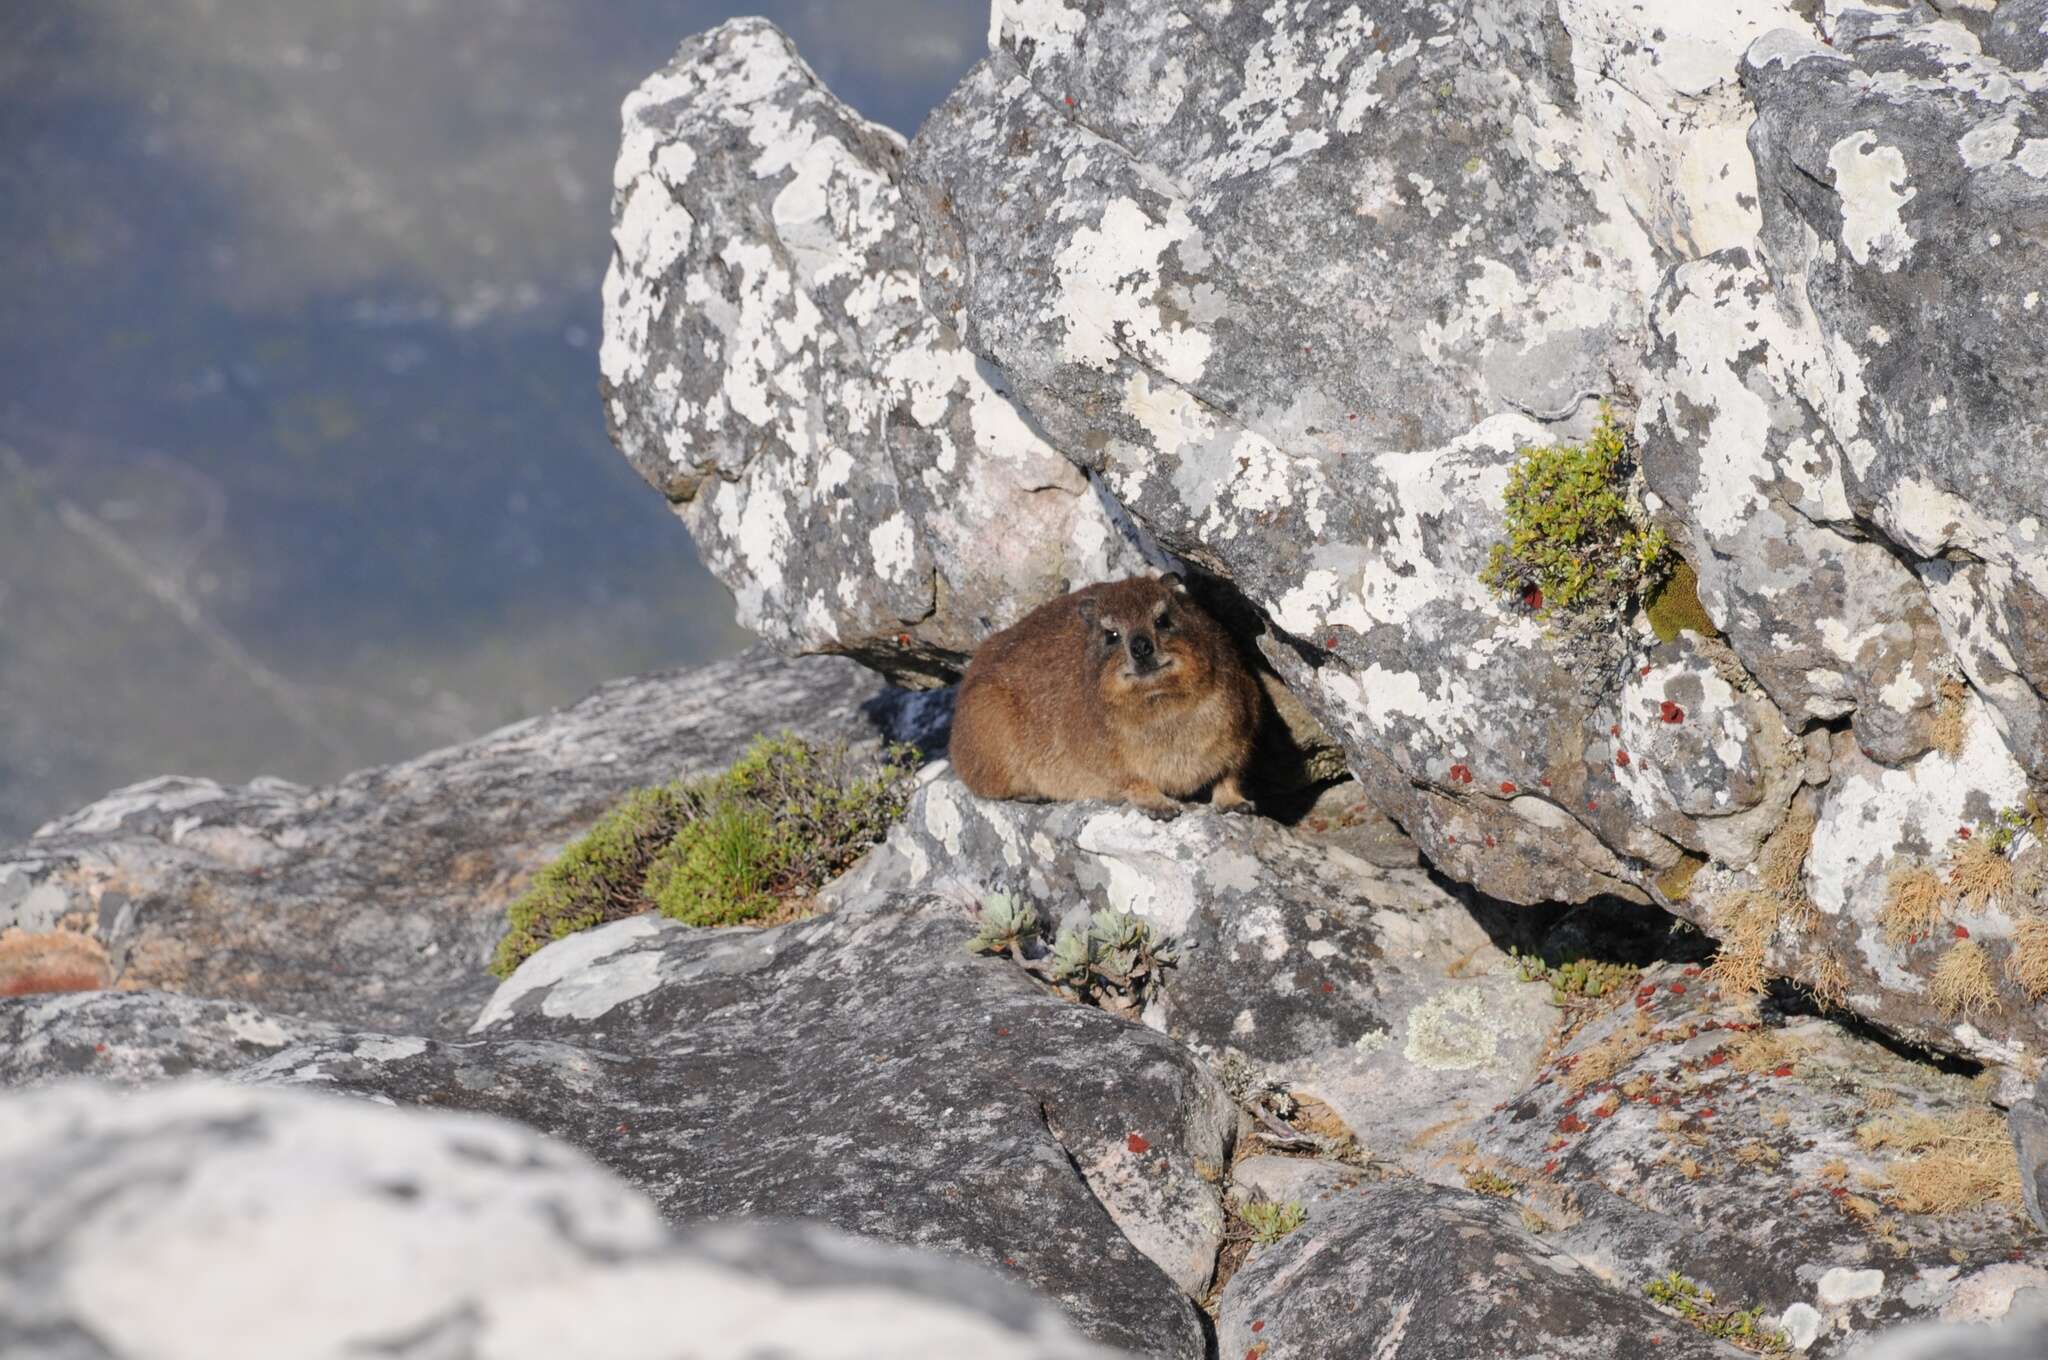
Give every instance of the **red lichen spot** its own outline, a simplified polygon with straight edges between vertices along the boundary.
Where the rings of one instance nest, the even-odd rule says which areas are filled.
[[[1255,1334],[1262,1331],[1265,1325],[1264,1319],[1254,1321],[1251,1325],[1250,1330]]]
[[[1556,1159],[1549,1159],[1544,1165],[1541,1172],[1546,1175],[1554,1174],[1558,1167],[1559,1163]]]
[[[1788,1077],[1793,1074],[1793,1066],[1789,1064],[1784,1064],[1772,1070],[1772,1076],[1781,1078]]]
[[[1660,716],[1663,722],[1674,725],[1682,723],[1684,718],[1684,710],[1674,702],[1665,699],[1660,705]]]
[[[1551,787],[1551,781],[1546,777],[1539,780],[1541,787],[1547,789]]]
[[[616,1127],[616,1132],[621,1133],[625,1133],[630,1131],[630,1125],[625,1122],[621,1122]]]
[[[1446,840],[1448,844],[1453,845],[1457,844],[1457,838],[1455,833],[1447,833]]]
[[[1521,598],[1524,606],[1533,610],[1543,609],[1544,597],[1540,588],[1532,586],[1525,590]]]
[[[1011,1032],[1008,1027],[998,1027],[995,1032],[998,1037],[1007,1037]]]
[[[1618,766],[1625,767],[1629,766],[1631,762],[1631,758],[1629,752],[1625,750],[1618,750],[1615,756],[1615,762]]]
[[[1065,102],[1067,106],[1075,106],[1075,99],[1070,95],[1065,96]]]
[[[1717,1050],[1706,1059],[1706,1066],[1713,1067],[1721,1065],[1727,1061],[1727,1054],[1723,1051]]]
[[[1953,933],[1956,939],[1969,939],[1970,933],[1966,927],[1959,924],[1954,927]]]
[[[1663,1098],[1659,1093],[1652,1092],[1647,1097],[1647,1102],[1652,1105],[1661,1105],[1663,1102]]]
[[[1652,667],[1648,665],[1644,665],[1640,669],[1639,673],[1641,678],[1648,678],[1652,671]]]
[[[1688,965],[1682,970],[1684,976],[1690,977],[1699,975],[1702,969],[1697,965]],[[1710,1027],[1718,1027],[1718,1022],[1709,1022]]]
[[[1133,1132],[1127,1135],[1126,1143],[1129,1151],[1134,1154],[1142,1154],[1150,1150],[1151,1146],[1148,1140],[1137,1133]]]
[[[1599,807],[1597,800],[1588,799],[1586,806],[1589,811],[1597,812]]]
[[[1336,990],[1334,983],[1326,980],[1321,983],[1321,991],[1326,994],[1332,993]]]
[[[1357,413],[1350,413],[1347,417],[1348,420],[1355,422],[1358,418]]]
[[[1334,651],[1338,645],[1338,639],[1334,634],[1325,639],[1324,645],[1327,650]]]
[[[1847,1192],[1846,1187],[1842,1186],[1830,1187],[1829,1192],[1832,1196],[1839,1197],[1845,1196]]]
[[[1682,995],[1686,993],[1687,989],[1686,984],[1679,982],[1674,982],[1668,985],[1669,992],[1674,995]]]
[[[95,1054],[105,1054],[107,1051],[107,1045],[104,1043],[96,1043],[94,1048]]]
[[[1450,766],[1448,778],[1453,782],[1464,782],[1470,778],[1469,768],[1464,763],[1454,763]]]
[[[1572,1134],[1584,1131],[1589,1126],[1574,1112],[1565,1116],[1556,1126],[1561,1133]]]
[[[1516,784],[1511,781],[1502,781],[1499,786],[1500,792],[1507,795],[1515,794],[1518,790]]]
[[[1716,1117],[1718,1111],[1713,1107],[1707,1107],[1697,1112],[1697,1117],[1703,1120]]]
[[[1618,737],[1620,734],[1619,724],[1610,724],[1610,735]]]
[[[1018,1264],[1013,1257],[1006,1256],[1003,1260],[1004,1265],[1015,1268]]]
[[[909,646],[912,640],[909,634],[905,633],[899,633],[896,640],[899,646]]]

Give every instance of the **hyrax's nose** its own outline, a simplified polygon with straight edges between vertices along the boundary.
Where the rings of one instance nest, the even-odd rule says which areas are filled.
[[[1128,646],[1133,661],[1142,664],[1151,660],[1155,653],[1155,645],[1151,637],[1141,634],[1131,636]]]

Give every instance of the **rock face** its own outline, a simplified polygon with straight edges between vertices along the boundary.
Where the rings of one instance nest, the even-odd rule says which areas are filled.
[[[53,979],[68,987],[158,988],[247,1003],[275,1013],[403,1032],[460,1032],[491,991],[482,966],[503,929],[503,911],[534,870],[630,787],[724,768],[758,733],[785,728],[827,740],[876,738],[860,710],[881,688],[848,662],[793,665],[758,652],[703,669],[616,683],[557,716],[520,723],[468,744],[313,790],[268,780],[233,790],[205,780],[161,779],[120,792],[44,828],[26,847],[0,853],[0,993],[51,990],[52,975],[36,961],[55,951],[90,964]]]
[[[898,1355],[906,1334],[945,1353],[1014,1357],[1110,1356],[1079,1338],[1053,1312],[986,1273],[931,1254],[914,1254],[799,1225],[723,1226],[674,1235],[651,1203],[577,1153],[503,1121],[444,1113],[397,1112],[359,1101],[190,1083],[126,1097],[82,1084],[0,1099],[0,1221],[8,1222],[10,1251],[0,1266],[0,1347],[19,1360],[111,1360],[115,1357],[430,1356],[615,1358],[774,1354],[811,1360]]]
[[[691,523],[763,627],[787,643],[935,673],[1072,572],[1073,520],[1044,520],[1040,492],[952,496],[947,513],[978,524],[1008,515],[1002,562],[890,648],[875,641],[924,605],[876,602],[891,579],[856,548],[933,518],[905,504],[908,424],[858,436],[872,366],[939,329],[1048,450],[1095,478],[1142,532],[1243,597],[1258,647],[1340,747],[1369,795],[1441,873],[1512,903],[1631,896],[1713,925],[1716,902],[1753,882],[1773,831],[1819,809],[1801,889],[1828,919],[1770,956],[1785,973],[1843,972],[1847,1004],[1914,1040],[2005,1063],[2048,1040],[2038,1007],[2002,981],[1996,1006],[1965,1016],[1929,997],[1936,953],[1897,948],[1875,925],[1892,868],[1942,859],[2048,775],[2040,694],[2048,691],[2048,570],[2041,485],[2044,249],[2034,225],[2048,202],[2048,98],[2038,4],[1886,7],[1472,0],[1428,8],[1314,1],[1191,12],[1166,0],[998,0],[988,55],[905,149],[863,130],[758,25],[731,26],[694,43],[628,107],[607,353],[613,420],[637,465],[697,486],[714,449],[730,488],[808,486],[887,449],[896,469],[831,502],[822,567],[765,548],[735,566],[741,511],[690,510]],[[1641,615],[1590,638],[1479,584],[1518,446],[1586,434],[1599,396],[1610,398],[1638,441],[1646,506],[1696,572],[1702,606],[1722,636],[1656,634]],[[829,285],[772,284],[784,339],[739,326],[739,298],[764,236]],[[1999,965],[2033,903],[2016,893],[1964,919]],[[738,361],[750,408],[680,393]],[[821,512],[801,505],[750,521],[763,545]],[[815,416],[818,394],[845,380],[860,388]],[[1712,893],[1672,892],[1705,862]]]
[[[1005,379],[960,342],[949,314],[928,309],[919,292],[920,240],[901,187],[902,140],[834,99],[772,26],[748,19],[693,40],[627,101],[617,180],[616,251],[605,285],[604,395],[613,436],[639,472],[678,504],[712,570],[736,592],[742,624],[792,648],[850,653],[903,681],[928,683],[958,670],[977,641],[1070,585],[1121,577],[1142,564],[1081,471],[1061,457],[1012,399]]]

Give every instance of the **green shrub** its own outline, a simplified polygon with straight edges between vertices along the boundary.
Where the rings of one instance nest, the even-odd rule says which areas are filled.
[[[1626,435],[1604,402],[1593,434],[1585,443],[1525,447],[1511,472],[1504,502],[1507,539],[1494,545],[1479,578],[1492,590],[1516,596],[1546,618],[1556,611],[1597,614],[1619,609],[1657,584],[1670,569],[1671,553],[1663,531],[1646,523],[1628,488],[1634,467]]]
[[[876,760],[857,762],[842,748],[823,749],[788,734],[758,740],[722,775],[634,791],[546,867],[508,911],[508,931],[498,945],[490,971],[507,978],[526,958],[555,939],[650,909],[691,925],[731,925],[759,919],[784,905],[806,899],[881,839],[901,815],[910,791],[915,753],[893,747]]]

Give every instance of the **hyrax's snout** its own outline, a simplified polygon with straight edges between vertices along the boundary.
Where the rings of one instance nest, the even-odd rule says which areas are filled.
[[[1158,667],[1157,650],[1153,637],[1144,633],[1134,633],[1128,639],[1127,650],[1134,669],[1140,674],[1146,674]]]

